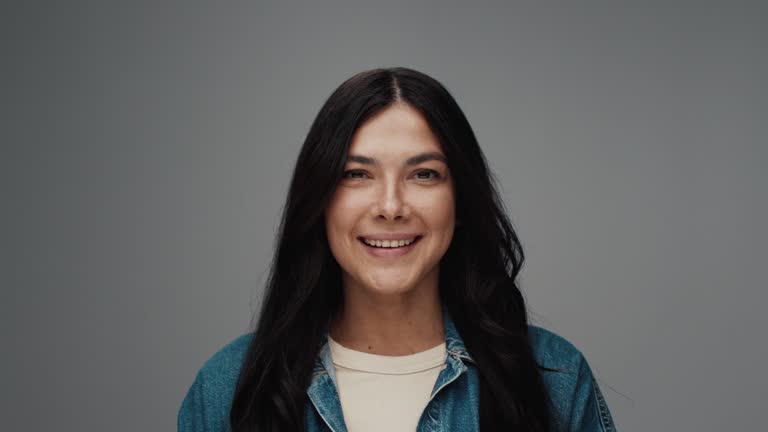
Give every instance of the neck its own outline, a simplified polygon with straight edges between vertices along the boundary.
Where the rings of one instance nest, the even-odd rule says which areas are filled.
[[[359,295],[362,290],[352,290],[344,287],[344,303],[332,321],[329,330],[331,337],[340,344],[350,349],[379,355],[398,356],[411,354],[427,350],[444,342],[445,338],[441,304],[436,284],[430,289],[419,289],[405,294],[369,295]]]

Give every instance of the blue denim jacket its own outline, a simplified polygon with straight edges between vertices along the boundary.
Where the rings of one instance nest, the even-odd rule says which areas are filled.
[[[561,337],[543,328],[529,325],[529,334],[535,358],[539,365],[559,371],[541,373],[552,402],[554,422],[558,431],[616,431],[609,409],[587,362],[578,349]],[[440,372],[432,391],[430,399],[418,423],[416,432],[439,431],[477,431],[479,427],[479,374],[453,322],[444,307],[443,312],[447,354],[444,369]],[[229,432],[229,413],[241,365],[253,334],[246,334],[235,340],[211,357],[199,371],[180,408],[178,415],[178,432]],[[310,400],[305,409],[305,423],[307,432],[326,431],[347,432],[337,391],[336,378],[329,347],[326,342],[319,353],[307,392]]]

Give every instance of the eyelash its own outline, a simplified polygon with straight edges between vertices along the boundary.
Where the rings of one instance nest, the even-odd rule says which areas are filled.
[[[433,177],[428,179],[426,178],[419,178],[419,180],[432,180],[439,179],[441,176],[437,171],[429,169],[422,169],[415,174],[428,173],[433,174]],[[368,174],[364,171],[360,170],[348,170],[343,173],[342,178],[349,178],[354,180],[361,179],[358,177],[348,177],[348,174],[355,173]]]

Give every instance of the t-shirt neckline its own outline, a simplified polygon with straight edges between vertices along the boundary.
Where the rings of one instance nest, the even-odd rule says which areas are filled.
[[[434,368],[443,364],[446,356],[446,346],[445,342],[427,350],[412,354],[401,356],[388,356],[368,353],[351,349],[343,346],[328,336],[329,347],[334,365],[357,371],[382,374],[402,375],[422,372]]]

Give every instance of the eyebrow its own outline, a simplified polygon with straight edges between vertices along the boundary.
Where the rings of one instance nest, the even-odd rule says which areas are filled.
[[[434,160],[442,162],[447,165],[447,160],[443,154],[435,152],[426,152],[411,157],[406,160],[405,165],[410,166],[417,165],[427,161]],[[359,155],[349,155],[347,159],[350,162],[355,162],[367,165],[379,165],[379,162],[375,158]]]

